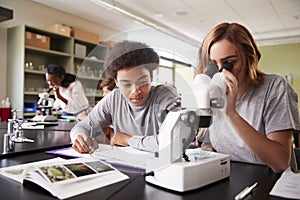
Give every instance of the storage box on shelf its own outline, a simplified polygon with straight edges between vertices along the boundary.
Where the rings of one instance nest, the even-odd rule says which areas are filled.
[[[100,40],[99,39],[99,35],[82,29],[76,27],[72,27],[71,33],[71,37],[72,36],[77,39],[89,42],[91,43],[98,44]]]
[[[66,36],[68,36],[68,38],[71,34],[71,27],[68,26],[64,24],[51,24],[53,25],[46,26],[45,29],[46,30],[50,32],[56,33],[59,34]]]
[[[74,54],[77,56],[86,57],[86,46],[82,44],[76,43],[75,42],[74,50]]]
[[[48,49],[50,48],[50,37],[43,35],[26,31],[25,44],[31,46],[39,48]]]

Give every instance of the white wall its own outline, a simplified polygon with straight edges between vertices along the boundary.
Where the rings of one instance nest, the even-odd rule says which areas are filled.
[[[7,47],[6,44],[7,32],[7,28],[8,28],[24,24],[34,27],[42,29],[46,26],[57,23],[63,23],[72,26],[77,27],[99,34],[101,38],[105,39],[112,35],[116,35],[117,31],[106,27],[102,25],[91,22],[60,11],[51,8],[31,1],[32,0],[1,0],[1,6],[10,9],[14,11],[13,15],[13,19],[8,21],[0,22],[0,71],[1,69],[0,78],[0,99],[6,98],[6,73],[7,63],[6,59],[7,55],[6,51]]]

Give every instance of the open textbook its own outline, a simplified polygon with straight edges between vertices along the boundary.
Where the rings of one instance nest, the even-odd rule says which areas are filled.
[[[13,166],[0,169],[0,174],[10,178],[21,183],[28,181],[32,182],[42,187],[48,191],[54,196],[58,197],[60,199],[64,199],[83,193],[127,179],[128,177],[113,167],[99,160],[96,160],[90,157],[85,157],[83,158],[72,159],[66,160],[61,158],[57,158],[36,162]]]

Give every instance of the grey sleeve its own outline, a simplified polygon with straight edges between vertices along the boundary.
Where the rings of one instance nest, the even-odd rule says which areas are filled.
[[[298,98],[295,92],[287,82],[282,78],[277,78],[273,85],[272,91],[269,96],[268,101],[266,105],[265,115],[265,119],[266,133],[268,133],[281,130],[285,130],[290,129],[299,130],[300,126],[299,123],[298,102]]]
[[[158,141],[158,135],[154,134],[156,135],[148,136],[139,136],[135,135],[131,137],[128,143],[128,145],[134,148],[147,151],[154,152],[158,151],[159,146]]]
[[[107,111],[108,109],[109,111],[109,106],[108,102],[109,102],[108,98],[103,98],[103,99],[96,104],[96,105],[90,112],[86,118],[76,124],[71,130],[70,135],[72,143],[73,143],[77,136],[80,135],[85,134],[90,135],[92,129],[92,133],[91,137],[95,137],[103,133],[102,127],[105,127],[111,124],[111,118]]]
[[[158,104],[157,109],[153,109],[151,110],[153,119],[155,119],[159,127],[163,124],[159,121],[158,117],[158,113],[161,109],[165,108],[170,111],[173,110],[177,109],[174,104],[177,96],[175,88],[169,87],[164,86],[164,87],[157,89],[154,96],[152,96],[153,100],[154,101],[149,101],[153,104],[152,105],[156,104],[157,106]],[[128,144],[129,146],[142,150],[149,151],[153,152],[158,151],[159,147],[159,138],[158,140],[159,135],[159,131],[154,128],[153,128],[151,136],[150,134],[143,136],[137,135],[133,135],[129,141]]]

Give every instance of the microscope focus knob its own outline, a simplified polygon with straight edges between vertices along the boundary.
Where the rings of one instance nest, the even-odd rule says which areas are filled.
[[[184,123],[186,126],[191,127],[197,126],[198,122],[198,118],[195,112],[193,111],[188,111],[186,112],[181,115],[181,119]]]

